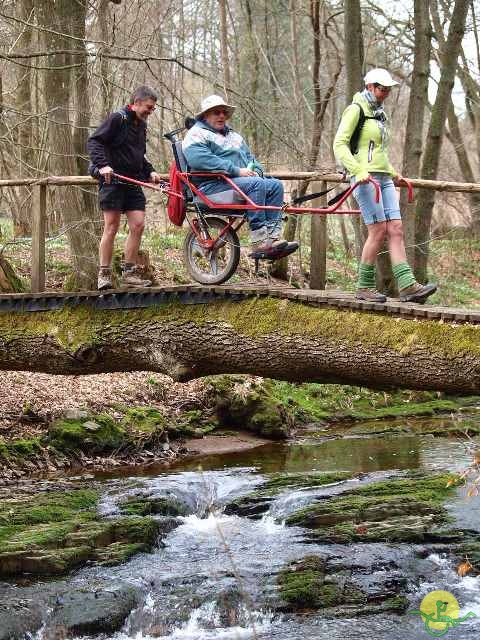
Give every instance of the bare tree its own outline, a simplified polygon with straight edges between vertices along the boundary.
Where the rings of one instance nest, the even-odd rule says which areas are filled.
[[[465,31],[465,27],[468,10],[468,3],[463,0],[456,0],[453,10],[444,52],[442,59],[441,76],[428,130],[422,164],[421,177],[427,179],[435,179],[437,175],[444,128],[454,82],[460,48]],[[428,190],[422,190],[418,197],[416,213],[415,262],[415,274],[419,282],[426,282],[429,250],[429,239],[435,192]]]
[[[429,17],[429,0],[414,0],[414,56],[412,78],[410,90],[402,169],[402,174],[408,177],[415,177],[419,175],[423,145],[423,133],[426,109],[428,102],[428,90],[431,41],[431,29]],[[414,248],[415,234],[415,203],[408,204],[406,192],[402,190],[400,200],[408,257],[410,264],[414,265],[415,252]]]

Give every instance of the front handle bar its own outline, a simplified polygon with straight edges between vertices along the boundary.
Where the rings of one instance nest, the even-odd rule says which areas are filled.
[[[401,177],[401,179],[396,181],[396,183],[399,187],[402,183],[406,186],[407,190],[407,197],[408,203],[410,203],[414,202],[413,184],[412,186],[412,184],[407,178]]]

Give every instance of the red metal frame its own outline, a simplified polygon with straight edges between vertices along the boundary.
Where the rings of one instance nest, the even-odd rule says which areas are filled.
[[[178,175],[183,184],[189,188],[208,208],[216,211],[227,210],[231,211],[268,210],[281,211],[287,213],[304,214],[304,213],[325,215],[330,214],[342,214],[346,215],[359,214],[361,210],[355,209],[339,209],[345,201],[361,183],[356,183],[350,186],[334,205],[330,207],[296,207],[289,205],[280,206],[266,205],[259,205],[253,202],[228,176],[219,173],[203,172],[179,172]],[[245,204],[241,203],[223,204],[213,202],[189,180],[191,176],[196,177],[221,178],[245,200]],[[206,249],[211,250],[230,228],[234,227],[236,222],[235,230],[239,229],[247,219],[245,215],[241,218],[232,218],[219,233],[216,238],[203,238],[201,229],[198,224],[198,220],[188,221],[200,245]],[[183,198],[183,195],[171,190],[169,183],[163,182],[158,184],[145,182],[114,173],[115,177],[140,186],[149,188],[170,195]],[[400,183],[404,183],[408,191],[408,201],[413,203],[413,187],[410,181],[405,178],[401,178]],[[371,182],[375,190],[375,200],[378,204],[380,197],[380,188],[378,182],[370,176],[366,182]]]

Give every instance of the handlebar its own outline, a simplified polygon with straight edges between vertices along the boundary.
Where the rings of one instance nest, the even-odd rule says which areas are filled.
[[[398,186],[400,186],[402,182],[406,187],[407,189],[407,198],[409,203],[415,202],[414,201],[413,185],[412,184],[407,178],[401,177],[401,179],[396,181]]]

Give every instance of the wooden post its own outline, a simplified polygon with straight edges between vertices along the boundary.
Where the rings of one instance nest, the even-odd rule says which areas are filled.
[[[33,214],[32,235],[32,264],[31,287],[32,292],[41,292],[45,290],[45,240],[46,218],[46,196],[47,184],[35,184],[33,187],[33,206],[32,210]]]
[[[321,214],[311,214],[311,246],[310,269],[310,288],[324,290],[326,285],[326,273],[327,235],[327,215]],[[311,202],[313,203],[309,206],[326,206],[327,199],[325,195]],[[323,181],[319,183],[312,183],[312,191],[316,191],[316,186],[319,185],[319,191],[323,191],[327,189],[327,183]]]

